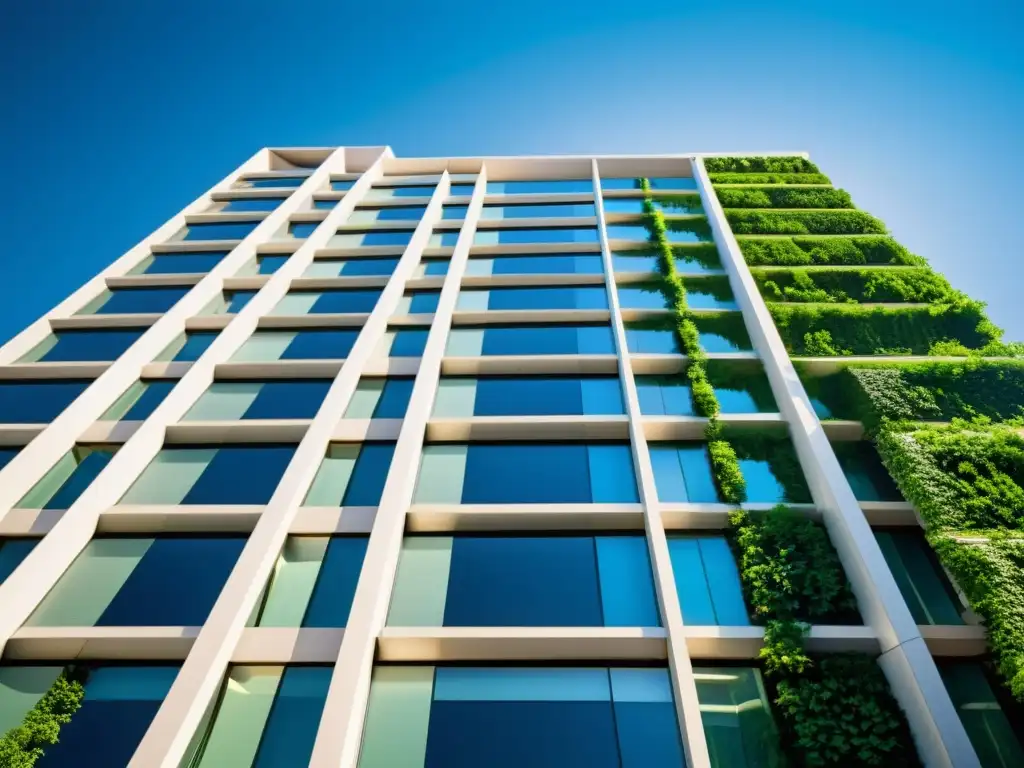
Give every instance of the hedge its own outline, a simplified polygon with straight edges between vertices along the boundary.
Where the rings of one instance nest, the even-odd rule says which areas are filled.
[[[804,158],[794,156],[768,157],[726,157],[704,158],[705,169],[710,173],[728,172],[745,173],[821,173],[816,165]]]
[[[770,304],[769,308],[786,348],[791,354],[817,356],[854,355],[927,355],[938,341],[953,340],[976,350],[997,341],[1001,332],[984,316],[982,303],[965,301],[956,304],[921,307],[866,307],[858,305],[822,305]]]
[[[751,266],[764,265],[781,266],[886,264],[903,265],[926,265],[925,259],[911,253],[904,247],[888,236],[830,237],[762,238],[742,237],[737,240],[746,262]]]
[[[783,187],[742,188],[716,187],[715,191],[723,208],[773,208],[796,209],[802,208],[811,209],[850,209],[855,208],[847,191],[828,188],[818,189],[787,188]]]
[[[963,295],[955,291],[945,278],[926,267],[907,269],[826,269],[752,270],[752,274],[763,296],[769,301],[831,303],[882,302],[948,303],[965,299]]]
[[[717,172],[708,174],[713,184],[815,184],[828,185],[832,183],[826,175],[819,173],[749,173]]]
[[[25,716],[21,724],[8,731],[0,740],[0,765],[4,768],[32,768],[44,754],[45,748],[58,743],[61,726],[67,724],[80,706],[85,693],[83,682],[84,673],[67,667],[56,679],[49,689]]]
[[[725,215],[735,235],[828,235],[886,234],[887,230],[880,220],[862,211],[855,210],[759,211],[736,209],[725,209]]]

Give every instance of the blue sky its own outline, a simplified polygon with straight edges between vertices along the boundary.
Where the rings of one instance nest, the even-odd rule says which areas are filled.
[[[1019,45],[1020,0],[935,1],[764,2],[691,0],[630,2],[518,0],[361,3],[161,0],[17,3],[0,26],[0,146],[4,147],[0,217],[4,233],[0,340],[12,336],[264,145],[390,144],[398,155],[804,150],[863,208],[884,219],[897,237],[974,297],[987,301],[992,318],[1014,339],[1024,339],[1019,263],[1024,226],[1017,187],[1024,172],[1024,46]]]

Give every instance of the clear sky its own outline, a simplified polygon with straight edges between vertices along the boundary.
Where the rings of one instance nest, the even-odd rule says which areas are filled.
[[[19,331],[264,145],[389,144],[399,156],[547,153],[630,153],[698,151],[805,150],[860,206],[883,219],[906,246],[926,257],[958,287],[989,303],[990,314],[1011,339],[1024,339],[1024,284],[1019,275],[1024,226],[1019,185],[1024,175],[1024,54],[1021,0],[846,0],[646,0],[642,1],[462,0],[359,2],[236,0],[94,0],[74,2],[9,2],[0,21],[0,111],[2,260],[0,342]]]

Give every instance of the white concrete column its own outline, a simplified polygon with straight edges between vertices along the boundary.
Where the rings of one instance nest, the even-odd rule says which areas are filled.
[[[608,240],[600,181],[599,160],[592,160],[592,172],[600,242],[613,330],[619,362],[619,375],[629,420],[629,428],[635,471],[644,512],[645,529],[661,616],[667,633],[669,669],[687,766],[691,768],[710,768],[711,762],[701,716],[694,674],[685,636],[684,624],[674,578],[655,480],[626,339],[626,331],[619,305],[612,255]]]
[[[452,318],[486,192],[486,167],[481,167],[465,219],[451,259],[384,488],[345,633],[336,663],[309,766],[313,768],[354,768],[358,761],[377,638],[385,624],[403,539],[406,515],[412,502],[426,431],[436,393]],[[450,183],[446,171],[436,193],[446,195]]]
[[[693,172],[722,261],[754,346],[760,356],[780,410],[789,425],[789,432],[816,506],[819,510],[855,593],[865,621],[876,632],[882,651],[879,663],[888,678],[893,693],[907,714],[921,756],[928,768],[976,768],[980,764],[917,627],[891,573],[867,521],[840,466],[740,250],[700,157],[693,159]]]

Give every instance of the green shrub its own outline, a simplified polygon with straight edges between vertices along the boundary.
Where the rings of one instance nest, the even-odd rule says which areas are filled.
[[[838,235],[885,234],[887,229],[881,221],[863,211],[852,210],[766,211],[737,209],[725,209],[725,215],[735,235]]]
[[[984,316],[982,303],[965,301],[957,304],[922,307],[868,307],[847,304],[833,305],[770,304],[769,308],[784,343],[791,354],[812,356],[842,354],[864,355],[885,354],[927,354],[935,341],[954,339],[973,348],[980,348],[998,339],[1000,331]]]
[[[712,473],[721,498],[723,502],[733,504],[740,504],[746,500],[746,482],[738,463],[736,452],[728,441],[718,439],[708,441],[708,448]]]
[[[902,269],[867,268],[863,269],[805,269],[771,270],[753,269],[752,274],[763,296],[769,301],[835,303],[875,303],[888,302],[931,303],[960,301],[967,298],[952,288],[945,278],[925,267]]]
[[[819,237],[763,238],[744,237],[737,239],[741,251],[748,265],[783,266],[885,264],[904,265],[925,265],[924,259],[911,253],[889,236],[831,237]]]
[[[715,191],[723,208],[772,208],[795,209],[850,209],[855,208],[847,191],[828,188],[815,189],[805,188],[765,187],[746,187],[742,188],[716,187]]]
[[[746,173],[719,172],[709,173],[709,177],[713,184],[821,184],[827,185],[831,183],[828,177],[820,173]]]
[[[819,169],[807,159],[795,156],[765,157],[724,157],[704,158],[705,169],[710,173],[728,172],[741,173],[820,173]]]
[[[66,669],[54,682],[49,689],[25,716],[21,724],[7,732],[0,740],[0,765],[4,768],[32,768],[43,755],[46,748],[58,743],[61,726],[67,724],[80,706],[85,692],[81,677],[70,669]]]

